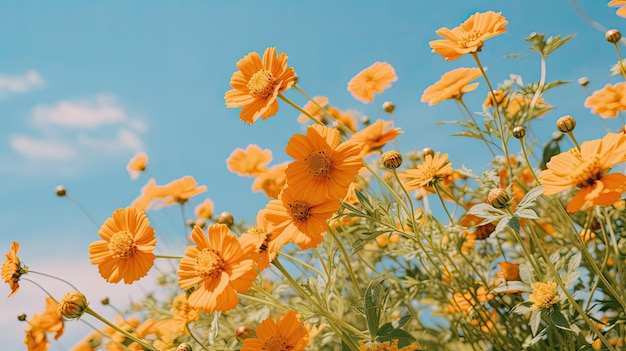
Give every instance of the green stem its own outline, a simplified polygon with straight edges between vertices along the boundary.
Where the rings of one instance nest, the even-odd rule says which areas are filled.
[[[192,332],[187,323],[185,326],[185,327],[187,331],[193,340],[198,344],[206,351],[211,351],[205,347],[196,337]]]
[[[71,287],[76,291],[81,291],[69,282],[61,278],[47,274],[35,271],[30,270],[27,272],[40,275],[54,279],[65,283]]]
[[[178,256],[162,255],[158,255],[154,256],[157,258],[168,259],[181,259],[184,257],[182,256]]]
[[[86,311],[84,312],[88,314],[99,320],[110,327],[124,335],[125,337],[138,343],[143,349],[153,351],[159,351],[151,345],[146,343],[140,339],[110,322],[105,318],[101,316],[96,312],[91,309],[92,308],[87,307]]]
[[[72,201],[89,219],[98,229],[101,226],[98,223],[85,207],[76,199],[70,195],[66,194],[65,197],[66,197]]]
[[[278,250],[277,255],[283,257],[284,257],[295,263],[299,264],[307,269],[312,271],[321,276],[325,274],[321,272],[321,271],[310,265],[290,255],[284,253]]]
[[[528,121],[532,115],[536,106],[537,101],[543,92],[543,89],[545,85],[546,75],[546,60],[545,56],[541,53],[540,70],[540,80],[537,88],[531,100],[529,108],[527,114],[527,118],[520,123],[520,125],[524,125]]]
[[[485,136],[482,134],[489,135],[488,132],[484,132],[465,103],[462,97],[455,100],[459,102],[469,116],[476,127],[479,131],[481,138],[484,142],[491,154],[495,157],[495,153],[491,147],[489,143],[493,143],[493,141],[487,140]]]
[[[358,294],[360,299],[363,300],[363,295],[359,285],[352,269],[352,265],[350,263],[349,256],[346,249],[341,241],[337,236],[334,229],[330,229],[329,232],[338,245],[345,263],[345,266],[347,270],[354,287]]]
[[[332,120],[337,122],[339,127],[346,135],[350,133],[353,133],[353,131],[341,122],[328,113],[328,111],[310,96],[305,92],[304,92],[297,84],[293,86],[293,88],[300,93],[320,109],[329,120]],[[309,114],[305,114],[310,118],[311,117]]]
[[[540,183],[534,169],[529,160],[528,154],[525,146],[524,137],[523,137],[519,139],[524,157],[528,168],[533,176],[537,184],[541,184]]]
[[[451,226],[454,222],[454,221],[448,210],[443,198],[440,193],[438,185],[436,181],[434,184],[433,182],[433,187],[435,190],[437,195],[448,218],[449,218],[450,224]]]
[[[618,42],[614,43],[614,44],[618,58],[618,65],[620,68],[620,72],[622,76],[622,77],[626,79],[626,71],[622,63],[622,57],[619,49]]]
[[[307,111],[303,109],[292,101],[286,97],[281,93],[280,94],[279,92],[278,97],[297,110],[303,114],[304,114],[309,117],[312,121],[320,125],[324,125],[324,124],[313,116]]]

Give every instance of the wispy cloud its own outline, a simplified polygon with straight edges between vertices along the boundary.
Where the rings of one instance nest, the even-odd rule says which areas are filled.
[[[10,146],[17,152],[32,159],[65,160],[73,159],[78,155],[75,146],[61,140],[43,140],[22,135],[15,135],[10,138]]]
[[[58,102],[55,106],[36,106],[33,111],[32,122],[37,126],[52,125],[56,125],[69,128],[90,129],[94,129],[106,125],[112,125],[130,122],[124,110],[119,104],[114,96],[109,94],[101,94],[92,99],[77,100],[69,101],[66,100]]]
[[[25,73],[26,74],[13,76],[9,75],[0,75],[0,96],[4,96],[8,95],[12,93],[24,93],[40,87],[44,86],[45,82],[38,72],[34,70],[30,70]]]

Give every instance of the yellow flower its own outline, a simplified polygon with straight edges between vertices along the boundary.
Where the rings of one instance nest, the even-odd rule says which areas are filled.
[[[474,90],[478,87],[478,83],[468,84],[473,80],[481,76],[481,72],[479,68],[459,68],[443,74],[440,80],[429,87],[423,92],[421,99],[422,102],[428,102],[430,106],[445,100],[452,99],[460,99],[464,93]]]
[[[438,181],[453,173],[451,162],[448,162],[448,154],[441,155],[439,151],[435,155],[427,154],[424,159],[423,163],[417,165],[415,169],[409,169],[405,172],[397,174],[401,178],[410,180],[405,183],[406,190],[415,190],[427,186],[432,186]]]
[[[617,15],[622,17],[626,17],[626,0],[611,0],[608,4],[608,6],[613,7],[620,7],[616,12]]]
[[[584,106],[590,108],[592,113],[597,114],[602,118],[615,118],[620,111],[626,110],[626,85],[623,81],[614,85],[608,84],[603,88],[594,92],[594,93],[585,100]]]
[[[256,330],[256,338],[247,338],[243,343],[241,347],[241,351],[256,351],[260,350],[275,351],[289,350],[290,351],[303,351],[310,342],[308,330],[304,325],[304,323],[298,320],[299,316],[295,311],[288,311],[283,318],[277,321],[271,318],[266,319],[259,324]]]
[[[233,74],[230,81],[232,89],[225,93],[225,103],[228,108],[243,107],[239,115],[241,120],[249,124],[253,123],[260,117],[266,119],[276,114],[279,108],[276,98],[281,93],[292,87],[295,82],[295,73],[292,67],[287,68],[288,58],[286,54],[282,53],[277,57],[276,48],[270,47],[265,50],[262,60],[257,52],[250,53],[237,62],[238,71]]]
[[[212,218],[214,206],[213,202],[209,199],[205,199],[205,201],[196,206],[194,210],[196,217],[201,220],[206,220]]]
[[[256,263],[259,271],[266,269],[274,259],[277,252],[282,248],[275,245],[273,241],[277,236],[273,234],[274,226],[265,219],[265,210],[260,210],[257,214],[256,221],[256,225],[251,227],[240,236],[239,240],[244,251],[247,251],[251,252],[251,256]]]
[[[415,344],[410,344],[403,347],[398,347],[398,339],[395,339],[391,341],[381,342],[371,342],[365,343],[359,339],[359,351],[411,351],[418,350],[421,348]]]
[[[303,109],[304,110],[317,119],[321,121],[324,115],[324,111],[322,110],[328,103],[328,98],[323,96],[315,96],[312,100],[307,102]],[[300,123],[306,123],[311,121],[308,115],[304,114],[300,114],[297,120]]]
[[[348,86],[348,90],[354,98],[362,102],[367,103],[373,102],[375,93],[381,93],[392,85],[390,83],[397,81],[397,77],[394,68],[389,64],[385,62],[376,62],[360,72],[349,81]]]
[[[6,255],[6,259],[3,263],[1,269],[1,276],[4,282],[8,284],[12,292],[7,296],[10,297],[16,293],[19,289],[19,280],[22,275],[28,272],[27,268],[22,266],[20,261],[17,255],[19,248],[19,243],[14,241],[12,243],[10,251]]]
[[[537,282],[532,284],[532,292],[529,296],[528,300],[533,303],[530,310],[546,309],[559,302],[559,297],[556,289],[557,285],[555,282]]]
[[[509,22],[498,12],[489,11],[482,13],[475,13],[459,26],[451,30],[446,27],[440,28],[435,32],[445,39],[434,40],[429,43],[432,51],[438,53],[446,60],[454,60],[468,53],[475,53],[481,51],[485,40],[506,32],[505,25]]]
[[[268,149],[262,150],[258,145],[250,144],[245,150],[238,148],[234,150],[226,161],[228,170],[241,176],[257,176],[268,170],[267,165],[272,159],[272,152]]]
[[[288,161],[280,164],[275,165],[265,172],[257,176],[252,186],[252,191],[257,192],[263,190],[268,198],[277,198],[280,192],[286,183],[286,174],[285,172],[288,166]]]
[[[379,119],[367,127],[353,134],[350,140],[359,144],[362,150],[362,158],[381,149],[386,143],[395,139],[395,138],[403,133],[400,128],[394,127],[389,127],[393,125],[393,121],[384,121]]]
[[[131,179],[137,179],[141,172],[145,171],[147,164],[147,155],[143,152],[138,152],[134,157],[130,159],[129,163],[127,165],[127,169],[130,175]]]

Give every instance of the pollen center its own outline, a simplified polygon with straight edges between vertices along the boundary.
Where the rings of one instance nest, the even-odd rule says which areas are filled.
[[[311,151],[304,159],[304,161],[307,167],[307,172],[311,175],[315,177],[328,177],[332,169],[333,165],[332,160],[329,156],[325,150]]]
[[[198,252],[195,269],[198,275],[205,279],[210,278],[217,278],[221,273],[224,269],[226,264],[224,260],[218,252],[212,249],[206,249],[206,248],[199,252]]]
[[[288,211],[291,217],[297,222],[303,222],[307,220],[310,216],[311,206],[307,201],[296,200],[288,205]]]
[[[266,340],[265,341],[261,349],[261,350],[266,351],[289,351],[290,348],[287,343],[285,339],[281,334],[272,336]]]
[[[475,29],[474,29],[470,31],[469,31],[463,35],[459,38],[458,43],[460,46],[465,47],[478,46],[478,50],[479,52],[482,46],[482,43],[480,39],[481,35],[481,33]]]
[[[593,157],[586,160],[582,160],[582,162],[574,167],[569,175],[569,177],[575,185],[581,188],[593,185],[597,179],[601,178],[602,172],[602,168],[599,161],[598,157]]]
[[[110,239],[108,245],[109,250],[113,253],[112,257],[115,258],[125,259],[133,255],[136,249],[136,244],[130,232],[126,231],[121,231],[114,234]]]
[[[247,88],[249,89],[249,94],[257,98],[266,98],[272,95],[276,86],[276,81],[271,72],[261,69],[252,75],[247,84]]]

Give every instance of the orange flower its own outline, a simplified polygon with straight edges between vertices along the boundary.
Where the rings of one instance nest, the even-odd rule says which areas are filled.
[[[268,198],[277,198],[280,192],[286,183],[286,176],[285,172],[288,166],[288,162],[284,162],[273,166],[267,171],[257,176],[252,186],[252,191],[257,192],[263,190]]]
[[[130,175],[131,179],[137,179],[141,172],[145,171],[147,164],[147,155],[143,152],[139,152],[132,158],[130,160],[126,167]]]
[[[499,262],[500,270],[500,271],[497,275],[502,277],[507,281],[519,281],[521,280],[519,270],[519,264],[507,262]]]
[[[460,99],[464,93],[469,92],[476,89],[479,83],[468,84],[473,80],[481,76],[481,72],[479,68],[458,68],[442,75],[440,80],[429,87],[424,91],[420,101],[424,102],[428,102],[430,106],[445,100],[452,99]]]
[[[397,77],[394,68],[389,64],[385,62],[376,62],[360,72],[349,81],[348,86],[348,90],[354,98],[364,103],[371,103],[374,99],[374,93],[381,93],[387,88],[391,87],[391,83],[397,81]]]
[[[328,104],[328,98],[323,96],[317,96],[313,97],[313,101],[308,101],[303,109],[318,120],[322,121],[321,120],[325,114],[322,109]],[[300,123],[306,123],[312,120],[307,115],[303,113],[304,114],[300,114],[297,120]]]
[[[207,313],[218,311],[225,312],[236,307],[238,303],[237,292],[246,293],[251,285],[257,274],[254,268],[254,262],[245,253],[235,235],[229,231],[227,226],[223,224],[215,224],[208,227],[208,238],[198,226],[194,227],[191,237],[196,246],[188,246],[180,263],[180,267],[178,271],[178,282],[181,289],[185,290],[197,286],[188,298],[189,306],[195,309],[200,309]]]
[[[205,185],[197,187],[195,179],[191,176],[184,176],[165,185],[157,188],[156,197],[164,199],[165,201],[161,203],[161,206],[167,206],[176,203],[183,204],[189,200],[192,197],[206,191],[207,187]]]
[[[448,154],[441,155],[438,151],[434,156],[430,154],[426,155],[423,163],[417,165],[415,169],[409,169],[405,172],[398,174],[400,178],[408,179],[410,180],[404,184],[407,190],[415,190],[427,186],[432,186],[437,182],[453,173],[451,162],[448,162]]]
[[[102,329],[102,334],[107,337],[108,342],[105,349],[111,351],[127,351],[122,346],[126,344],[131,344],[131,340],[127,339],[125,335],[119,332],[111,327],[108,326]],[[126,318],[119,314],[116,314],[114,324],[121,329],[130,333],[133,334],[137,328],[140,324],[139,320],[136,317]]]
[[[14,241],[12,243],[10,251],[6,255],[6,259],[3,263],[1,269],[1,275],[4,282],[8,284],[11,289],[11,293],[7,296],[9,297],[13,296],[19,289],[19,280],[22,275],[28,272],[27,268],[22,266],[20,261],[17,255],[19,248],[19,243]]]
[[[304,323],[298,320],[299,314],[294,311],[288,311],[283,318],[277,321],[271,318],[267,318],[259,324],[256,330],[256,338],[249,338],[244,341],[241,347],[241,351],[276,350],[303,351],[310,342],[308,330],[304,325]]]
[[[272,152],[268,149],[262,150],[258,145],[250,144],[245,150],[238,148],[234,150],[226,161],[228,170],[241,176],[257,176],[268,170],[267,165],[272,159]]]
[[[590,108],[592,113],[597,114],[602,118],[615,118],[620,111],[626,110],[626,85],[623,81],[614,85],[608,84],[603,88],[594,92],[594,93],[585,100],[584,106]]]
[[[411,344],[401,347],[398,346],[399,340],[394,338],[392,341],[378,342],[373,342],[363,343],[363,341],[359,340],[359,351],[411,351],[420,350],[419,345]]]
[[[279,106],[275,98],[281,93],[289,89],[295,82],[295,73],[292,67],[287,68],[288,60],[286,54],[282,53],[277,57],[276,48],[270,47],[265,50],[262,61],[257,52],[251,52],[237,62],[238,71],[233,74],[230,81],[232,89],[225,93],[225,103],[228,108],[243,107],[240,113],[240,119],[249,124],[253,123],[260,117],[266,119],[277,113]]]
[[[438,53],[446,60],[455,60],[465,54],[474,53],[481,51],[485,40],[500,34],[506,32],[505,25],[509,22],[498,12],[489,11],[482,13],[475,13],[459,26],[451,30],[446,27],[440,28],[435,32],[445,39],[434,40],[429,43],[432,51]]]
[[[44,331],[38,328],[32,327],[29,329],[25,330],[26,336],[24,340],[24,344],[27,345],[27,351],[48,351],[48,342],[47,337]]]
[[[97,331],[95,331],[90,333],[71,349],[71,351],[96,351],[98,346],[102,345],[102,335]]]
[[[571,213],[578,211],[582,206],[605,205],[610,205],[617,201],[626,189],[626,176],[621,173],[608,173],[611,167],[622,162],[626,161],[626,135],[619,133],[608,133],[604,138],[583,142],[579,149],[572,149],[552,157],[546,165],[547,169],[541,172],[538,178],[543,186],[543,194],[552,195],[563,191],[573,186],[580,188],[567,207],[567,211]]]
[[[480,286],[476,289],[471,287],[468,292],[464,293],[457,292],[449,299],[450,305],[447,309],[447,312],[452,313],[462,312],[464,314],[468,314],[470,311],[472,309],[479,304],[487,302],[494,298],[494,295],[484,286]]]
[[[150,207],[152,203],[157,197],[159,194],[159,188],[157,187],[155,179],[151,178],[142,188],[141,193],[132,203],[132,207],[139,209],[137,210],[147,211]]]
[[[357,122],[353,114],[349,112],[344,112],[332,106],[329,106],[326,108],[328,113],[335,121],[344,126],[348,128],[350,131],[355,132],[358,127]]]
[[[54,339],[58,339],[63,334],[64,330],[64,323],[58,308],[58,303],[52,298],[46,296],[46,310],[41,314],[35,314],[29,322],[30,328],[26,330],[25,329],[26,335],[24,342],[27,346],[28,351],[48,351],[48,342],[46,333],[51,332],[55,333]]]
[[[327,197],[339,200],[345,196],[350,185],[362,166],[362,160],[360,156],[361,149],[357,143],[348,141],[340,144],[340,132],[335,129],[316,124],[308,127],[306,136],[301,134],[294,135],[289,141],[285,152],[296,160],[289,164],[286,170],[287,182],[291,188],[298,192],[301,197],[311,203],[321,202]]]
[[[395,127],[387,128],[393,125],[393,121],[388,121],[384,122],[380,119],[369,126],[353,134],[349,141],[358,142],[363,151],[362,157],[364,157],[372,153],[381,149],[386,143],[395,139],[395,138],[403,133],[399,128]]]
[[[186,296],[186,294],[179,294],[173,299],[172,304],[171,311],[175,319],[181,319],[185,321],[185,323],[196,321],[200,318],[199,310],[195,309],[190,306]]]
[[[626,17],[626,0],[611,0],[608,4],[608,6],[613,7],[620,7],[616,12],[617,15],[622,17]]]
[[[200,204],[196,206],[194,211],[197,218],[201,220],[204,220],[212,218],[214,206],[213,202],[209,199],[206,199],[205,201]]]
[[[315,247],[324,240],[322,235],[328,228],[327,222],[339,208],[340,203],[338,199],[327,198],[319,202],[310,202],[299,193],[286,186],[282,191],[278,199],[270,201],[266,207],[266,218],[274,227],[273,237],[277,236],[274,242],[279,247],[290,241],[294,242],[303,250]]]
[[[97,264],[101,276],[110,283],[117,283],[123,279],[126,284],[130,284],[146,275],[152,266],[155,258],[153,251],[156,244],[156,239],[149,220],[144,212],[132,207],[116,209],[100,228],[98,233],[102,240],[91,243],[89,247],[90,258],[91,264]]]
[[[245,251],[251,252],[251,256],[256,263],[259,271],[266,269],[274,259],[277,252],[282,248],[276,246],[273,241],[274,235],[272,234],[274,229],[272,224],[265,219],[265,211],[262,210],[257,213],[256,222],[256,226],[253,226],[243,233],[239,239],[242,247]]]

